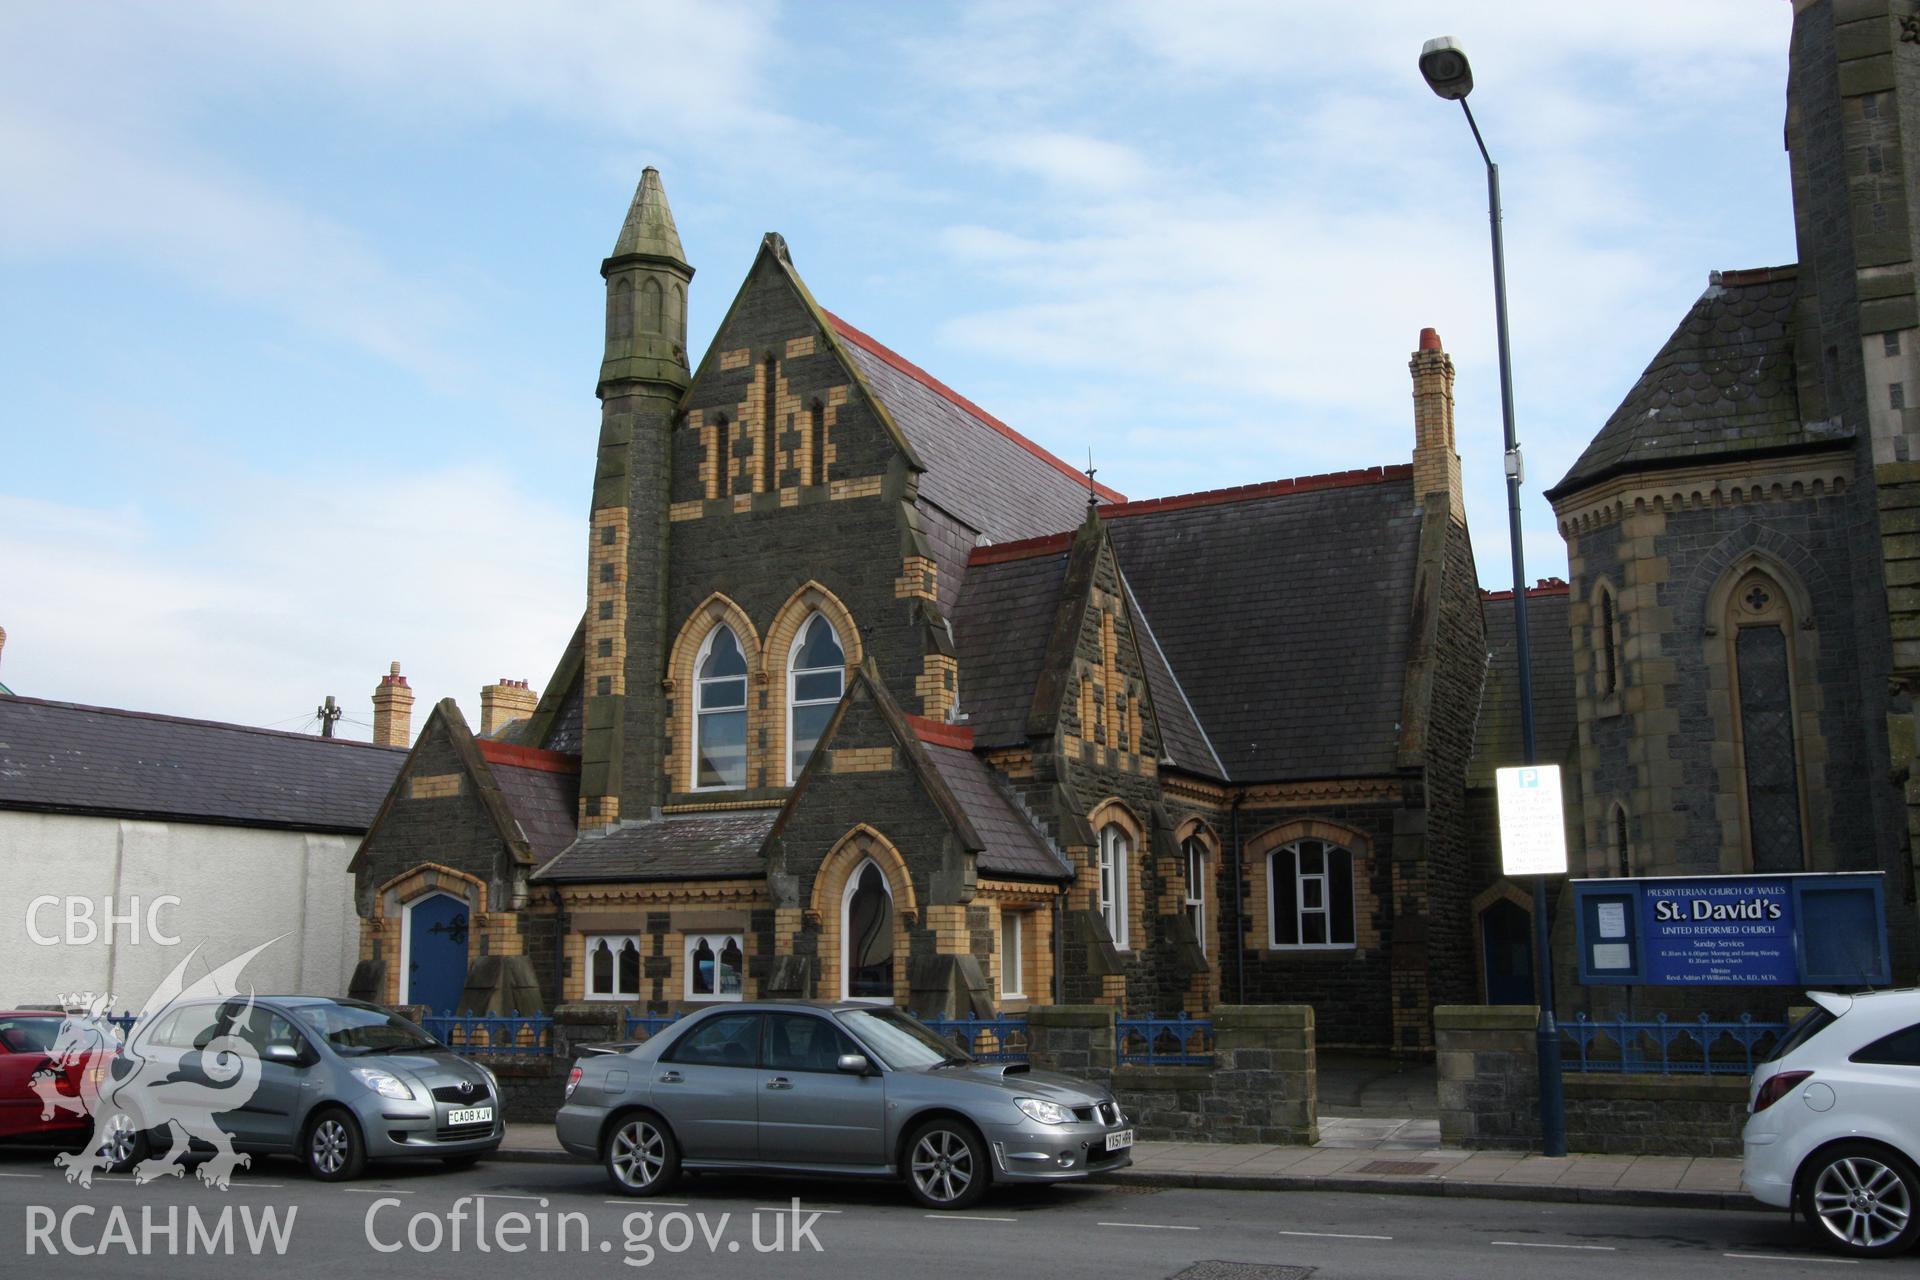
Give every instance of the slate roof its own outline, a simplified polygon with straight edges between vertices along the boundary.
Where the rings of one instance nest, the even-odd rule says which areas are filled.
[[[920,477],[920,495],[996,542],[1019,540],[1072,528],[1084,515],[1088,490],[1085,476],[857,328],[829,314],[836,333],[845,340],[862,377],[884,405],[928,470]],[[1097,486],[1103,501],[1124,501],[1124,496],[1106,486]]]
[[[525,834],[535,863],[545,863],[576,839],[579,783],[579,758],[554,752],[533,750],[481,738],[476,742],[512,815]]]
[[[1072,869],[993,775],[981,759],[970,750],[923,741],[924,748],[937,773],[959,803],[983,844],[975,863],[982,874],[1018,879],[1056,880],[1070,878]]]
[[[1798,404],[1793,353],[1797,270],[1795,266],[1713,273],[1709,285],[1566,476],[1546,494],[1551,498],[1622,473],[1685,463],[1704,456],[1778,451],[1837,442],[1851,436],[1846,427],[1802,423]]]
[[[958,706],[980,747],[1025,745],[1027,719],[1057,611],[1068,561],[1064,537],[1057,552],[1026,558],[970,566],[954,618],[956,655],[959,673]]]
[[[361,833],[368,828],[406,758],[406,749],[223,723],[28,698],[0,698],[0,808],[324,832]]]
[[[583,834],[533,874],[541,882],[630,881],[756,877],[765,873],[760,851],[779,813],[775,809],[672,815],[640,822],[621,822],[603,832]]]
[[[1536,751],[1539,762],[1567,764],[1573,761],[1578,738],[1569,622],[1569,595],[1565,588],[1530,589],[1526,602],[1534,700]],[[1519,707],[1518,671],[1511,591],[1482,595],[1483,618],[1490,655],[1467,776],[1468,787],[1493,787],[1495,768],[1524,763]]]
[[[1379,775],[1395,768],[1420,520],[1408,466],[1398,466],[1129,504],[1104,513],[1128,583],[1228,777],[1241,782]]]
[[[1149,699],[1161,732],[1163,753],[1174,765],[1192,772],[1225,780],[1227,774],[1193,708],[1190,698],[1174,673],[1144,610],[1123,572],[1121,581],[1126,590],[1147,677]]]

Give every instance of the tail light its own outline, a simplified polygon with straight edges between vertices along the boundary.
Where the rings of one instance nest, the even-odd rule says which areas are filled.
[[[1752,1105],[1752,1112],[1756,1114],[1765,1110],[1785,1097],[1814,1074],[1810,1071],[1786,1071],[1774,1075],[1763,1084]]]
[[[565,1097],[570,1098],[582,1078],[583,1072],[582,1067],[574,1066],[570,1073],[565,1088]]]

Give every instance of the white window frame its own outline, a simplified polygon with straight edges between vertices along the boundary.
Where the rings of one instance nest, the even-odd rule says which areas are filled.
[[[851,948],[850,909],[851,903],[867,867],[873,867],[878,874],[880,882],[888,900],[890,921],[897,907],[892,897],[891,884],[884,870],[872,858],[865,858],[853,871],[846,882],[840,907],[840,998],[847,1001],[885,1006],[895,1005],[898,994],[898,955],[893,956],[895,996],[855,996],[850,993],[851,981]]]
[[[1357,951],[1359,898],[1359,878],[1358,859],[1348,847],[1317,837],[1304,837],[1276,848],[1267,855],[1268,899],[1268,949],[1284,951]],[[1331,876],[1328,860],[1335,852],[1346,856],[1350,883],[1350,897],[1354,916],[1349,925],[1354,941],[1313,943],[1301,941],[1290,943],[1277,942],[1278,895],[1273,891],[1279,856],[1288,856],[1294,878],[1295,937],[1305,938],[1304,918],[1310,914],[1323,915],[1327,921],[1326,937],[1332,939]],[[1310,840],[1323,847],[1323,872],[1316,874],[1301,873],[1300,845]],[[1321,888],[1321,906],[1311,909],[1304,907],[1305,894],[1304,887],[1308,881],[1319,881]]]
[[[809,614],[796,633],[788,654],[785,751],[786,761],[786,783],[792,786],[800,769],[794,763],[794,712],[800,706],[836,705],[844,696],[846,687],[845,642],[830,619],[817,610]],[[843,661],[839,668],[825,667],[799,669],[796,664],[801,646],[816,619],[829,629],[842,653]],[[837,669],[840,675],[840,693],[831,700],[811,699],[801,702],[796,694],[800,675],[818,674]]]
[[[1194,928],[1197,943],[1202,955],[1207,954],[1206,904],[1205,900],[1207,848],[1197,836],[1189,836],[1184,845],[1184,904]]]
[[[1022,913],[1004,910],[1001,913],[1000,943],[1001,947],[1000,965],[1001,991],[1002,998],[1025,998],[1024,984],[1023,925]],[[1009,962],[1011,962],[1011,985],[1008,981]]]
[[[635,1001],[641,998],[638,986],[644,982],[644,953],[637,934],[585,934],[583,953],[583,991],[588,1001]],[[602,942],[608,943],[613,963],[612,976],[614,991],[610,993],[598,993],[594,991],[593,961],[596,945]],[[624,992],[620,990],[620,973],[619,958],[624,945],[632,943],[636,955],[642,962],[636,970],[635,990]]]
[[[721,784],[703,786],[699,783],[703,718],[708,714],[732,714],[737,712],[747,717],[751,730],[751,717],[748,711],[752,694],[751,670],[738,676],[701,677],[699,673],[709,657],[715,640],[724,629],[731,637],[745,660],[745,648],[739,637],[728,624],[720,622],[710,630],[696,653],[692,669],[694,690],[692,714],[689,786],[692,791],[737,791],[747,786],[749,771],[743,758],[743,775],[739,785]],[[705,706],[706,689],[709,684],[734,681],[741,680],[744,690],[742,701],[738,707],[713,708],[711,712]],[[743,750],[746,745],[747,735],[743,735]]]
[[[746,983],[746,960],[743,934],[738,932],[687,934],[683,939],[683,996],[686,1001],[700,1003],[718,1003],[739,1002],[743,1000]],[[716,991],[712,993],[696,993],[694,989],[694,954],[702,940],[712,949],[716,959],[715,980],[719,986],[718,961],[728,942],[733,943],[741,957],[741,990],[731,993]]]
[[[1130,950],[1130,942],[1127,880],[1131,850],[1131,840],[1126,830],[1117,823],[1110,823],[1101,830],[1098,857],[1096,891],[1098,908],[1107,923],[1113,945],[1120,950]]]

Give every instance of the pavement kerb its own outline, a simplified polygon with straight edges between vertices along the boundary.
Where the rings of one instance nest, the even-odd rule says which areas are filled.
[[[1430,1177],[1414,1178],[1359,1177],[1340,1175],[1205,1173],[1167,1170],[1127,1169],[1097,1176],[1096,1181],[1151,1187],[1220,1190],[1331,1192],[1601,1205],[1756,1211],[1766,1208],[1743,1192],[1650,1188],[1583,1187]],[[593,1165],[563,1151],[503,1147],[486,1158],[489,1162]]]

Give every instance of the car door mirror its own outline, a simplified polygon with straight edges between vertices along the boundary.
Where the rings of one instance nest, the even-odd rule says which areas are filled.
[[[846,1053],[840,1055],[837,1060],[837,1068],[839,1072],[858,1075],[867,1075],[872,1069],[869,1060],[865,1055],[857,1053]]]
[[[300,1047],[288,1042],[272,1042],[265,1046],[261,1056],[263,1061],[273,1062],[296,1066],[304,1059]]]

